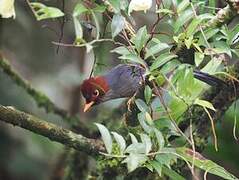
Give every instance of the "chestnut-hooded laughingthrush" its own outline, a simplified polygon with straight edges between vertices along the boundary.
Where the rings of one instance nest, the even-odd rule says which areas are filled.
[[[143,87],[145,78],[145,70],[142,66],[135,64],[120,64],[112,69],[107,73],[105,75],[92,77],[88,79],[84,80],[81,86],[81,91],[86,101],[84,109],[84,112],[94,105],[110,100],[118,98],[132,97],[137,91]],[[224,82],[218,78],[198,70],[194,70],[193,73],[195,78],[196,78],[212,86],[219,85]]]

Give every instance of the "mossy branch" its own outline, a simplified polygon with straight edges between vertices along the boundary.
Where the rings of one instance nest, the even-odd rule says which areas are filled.
[[[75,149],[76,150],[81,151],[93,156],[97,155],[99,151],[105,151],[103,144],[100,140],[98,140],[87,138],[81,135],[82,134],[77,134],[69,130],[63,128],[51,123],[49,123],[34,116],[21,111],[17,110],[12,107],[8,107],[0,105],[0,121],[14,125],[25,129],[48,138],[52,141],[54,141]]]
[[[20,75],[13,70],[11,66],[6,59],[4,59],[0,54],[0,67],[3,71],[6,74],[19,86],[26,90],[28,94],[32,96],[32,97],[35,101],[39,107],[43,107],[48,113],[51,112],[59,115],[63,118],[68,118],[68,115],[66,111],[57,107],[46,95],[39,91],[33,88],[27,81],[20,77]]]
[[[43,93],[33,88],[31,84],[25,80],[15,71],[13,69],[7,60],[2,57],[0,53],[0,69],[14,81],[16,85],[17,85],[23,88],[35,101],[38,107],[41,107],[45,109],[47,113],[53,113],[60,116],[63,120],[70,124],[78,123],[80,121],[78,117],[76,116],[70,116],[68,112],[58,107]],[[87,125],[82,123],[81,125],[81,129],[88,129],[90,132],[90,129]]]

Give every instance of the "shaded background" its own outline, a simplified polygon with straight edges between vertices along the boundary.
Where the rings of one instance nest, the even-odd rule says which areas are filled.
[[[81,99],[79,92],[79,86],[83,79],[89,76],[94,59],[93,53],[86,54],[84,48],[58,47],[52,44],[52,40],[58,42],[62,35],[62,42],[68,43],[72,43],[75,37],[74,32],[73,22],[70,15],[74,6],[77,1],[66,1],[64,9],[66,14],[63,27],[63,19],[37,22],[24,0],[18,0],[16,3],[16,19],[0,19],[0,51],[13,67],[23,78],[27,80],[37,89],[43,92],[58,106],[68,111],[72,114],[78,114],[81,120],[91,124],[99,118],[99,113],[103,114],[108,112],[110,108],[114,109],[120,103],[117,101],[109,102],[100,107],[96,107],[89,113],[82,114]],[[0,180],[5,179],[49,179],[54,176],[56,166],[59,164],[59,160],[65,149],[62,145],[52,142],[47,139],[22,129],[13,127],[0,122]],[[223,166],[230,172],[239,177],[239,148],[238,143],[233,137],[233,124],[235,116],[238,116],[238,108],[234,109],[233,106],[226,114],[222,122],[217,124],[217,130],[219,149],[218,153],[214,150],[214,146],[210,143],[203,153],[206,157],[213,160]],[[22,88],[18,86],[6,75],[0,70],[0,104],[13,106],[21,110],[25,111],[62,126],[68,127],[67,123],[63,122],[60,117],[52,114],[46,114],[44,110],[37,107],[35,102]],[[113,44],[109,43],[103,43],[96,49],[98,66],[96,68],[96,73],[104,72],[115,64],[120,63],[108,52],[113,48]],[[154,17],[149,13],[143,16],[136,13],[135,18],[141,21],[140,25],[144,24],[150,24]],[[48,4],[62,9],[62,1],[53,0]],[[90,36],[86,30],[86,35]]]

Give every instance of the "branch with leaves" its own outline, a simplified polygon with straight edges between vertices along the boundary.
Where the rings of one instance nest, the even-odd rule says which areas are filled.
[[[14,109],[13,107],[0,105],[0,121],[14,125],[23,128],[32,132],[50,139],[51,140],[62,144],[68,147],[74,148],[76,150],[84,152],[89,155],[94,156],[101,154],[113,158],[118,158],[125,159],[123,162],[128,164],[129,171],[133,171],[138,165],[143,163],[148,160],[148,158],[156,156],[157,160],[164,159],[171,154],[169,161],[167,161],[168,163],[173,159],[177,158],[181,158],[191,167],[189,163],[195,161],[196,166],[203,169],[208,172],[228,179],[234,179],[235,177],[223,168],[209,160],[206,159],[197,153],[194,160],[192,155],[193,153],[190,149],[184,148],[163,148],[164,144],[164,139],[161,133],[155,129],[154,130],[158,138],[159,144],[161,148],[155,152],[150,152],[152,147],[151,146],[152,144],[150,138],[145,134],[140,135],[142,142],[139,142],[136,137],[130,133],[132,144],[127,147],[124,138],[116,132],[112,132],[113,135],[120,148],[119,155],[111,154],[113,146],[111,136],[107,128],[100,124],[96,124],[100,130],[105,146],[103,146],[102,141],[93,139],[90,139],[66,129],[62,128],[33,116],[18,110]],[[180,175],[174,172],[164,166],[159,167],[155,161],[151,161],[151,165],[159,171],[161,172],[162,168],[164,169],[164,173],[169,172],[173,173],[175,178],[183,179]],[[108,154],[103,152],[107,149]],[[167,174],[172,177],[172,174]],[[130,153],[128,155],[124,153]],[[138,154],[134,154],[137,152]]]
[[[139,123],[137,132],[129,128],[129,136],[125,137],[116,132],[111,132],[101,124],[97,124],[106,148],[107,153],[100,153],[107,157],[120,159],[120,163],[126,163],[130,173],[139,167],[146,167],[151,171],[156,170],[159,175],[169,172],[172,164],[178,158],[185,161],[194,178],[198,179],[194,171],[195,166],[211,173],[227,179],[236,179],[229,173],[225,169],[202,157],[195,149],[204,149],[211,127],[214,136],[215,144],[217,139],[213,119],[222,117],[225,111],[238,97],[238,73],[231,75],[231,67],[226,64],[227,59],[232,60],[239,57],[238,46],[238,26],[231,28],[226,24],[235,17],[237,5],[228,0],[229,4],[216,13],[215,8],[203,2],[192,2],[187,0],[170,2],[156,1],[157,7],[152,12],[158,16],[149,33],[147,26],[140,27],[136,32],[131,24],[133,11],[148,11],[152,5],[152,1],[147,0],[140,4],[135,0],[131,0],[129,4],[127,0],[117,1],[108,0],[94,2],[85,0],[77,3],[72,13],[75,30],[75,40],[73,44],[55,43],[59,45],[77,47],[85,46],[87,52],[91,51],[97,43],[109,41],[120,46],[110,52],[118,54],[120,59],[125,63],[137,63],[145,68],[148,84],[144,91],[144,99],[135,99],[136,117],[131,119],[137,119]],[[69,135],[69,131],[60,130],[54,125],[41,129],[43,125],[37,121],[28,121],[23,125],[12,120],[12,116],[3,111],[3,120],[10,118],[10,123],[16,124],[22,127],[64,143],[64,137]],[[194,77],[195,69],[212,75],[223,74],[229,79],[229,87],[218,89],[209,90],[208,86],[198,81]],[[57,8],[48,7],[40,3],[31,3],[27,1],[38,21],[39,20],[64,16]],[[111,24],[110,29],[111,33],[105,35],[99,22],[98,14],[107,18]],[[88,42],[83,36],[83,28],[86,24],[96,29],[95,36],[92,36],[92,41]],[[73,146],[75,138],[69,140],[66,144],[79,150],[85,146],[90,150],[92,140],[88,141],[80,136],[83,141],[79,146]],[[178,136],[185,140],[185,145],[170,142],[171,136]],[[182,122],[187,124],[189,135],[184,134],[179,127]],[[33,89],[20,81],[22,86],[31,94]],[[10,67],[3,65],[6,72],[15,77]],[[174,179],[184,179],[174,171],[172,171],[166,175],[175,174]],[[82,16],[86,16],[87,22],[81,22]],[[29,120],[30,115],[23,116],[25,120]],[[117,40],[117,37],[122,38],[123,42]],[[193,131],[193,122],[197,128]],[[207,96],[200,96],[206,91]],[[53,134],[47,133],[54,129]],[[58,113],[53,107],[53,112]],[[96,146],[93,150],[99,150]],[[210,1],[211,5],[216,2]],[[44,106],[48,107],[46,102]]]

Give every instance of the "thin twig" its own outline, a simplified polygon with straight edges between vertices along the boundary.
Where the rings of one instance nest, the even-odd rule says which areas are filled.
[[[65,19],[65,15],[64,17],[63,15],[61,24],[60,27],[61,25],[60,30],[60,36],[58,41],[60,44],[62,40],[64,35],[64,31]],[[62,0],[62,12],[66,11],[65,10],[65,0]],[[60,46],[58,46],[56,51],[58,54]]]
[[[208,108],[203,107],[203,108],[207,114],[210,120],[213,134],[214,138],[214,146],[216,151],[218,151],[218,149],[217,138],[214,124],[213,119],[210,113],[207,109]]]
[[[158,89],[158,88],[155,83],[154,81],[153,83],[152,83],[155,90],[156,91],[156,95],[159,97],[160,101],[163,106],[163,107],[165,110],[169,118],[179,133],[188,141],[191,146],[192,144],[192,143],[188,137],[183,133],[174,120],[171,114],[168,109],[167,105],[165,103],[161,93]]]

